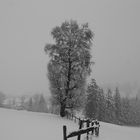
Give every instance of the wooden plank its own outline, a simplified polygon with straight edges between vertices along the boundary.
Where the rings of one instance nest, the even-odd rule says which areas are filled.
[[[66,137],[68,138],[76,136],[87,133],[88,132],[92,131],[95,127],[90,127],[86,129],[81,129],[77,131],[72,132]]]

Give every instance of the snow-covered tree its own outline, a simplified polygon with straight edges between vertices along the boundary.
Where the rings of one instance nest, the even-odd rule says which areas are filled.
[[[41,112],[47,112],[48,111],[46,101],[43,95],[41,93],[38,105],[38,111]]]
[[[130,112],[131,108],[130,103],[130,101],[128,97],[124,97],[123,99],[122,97],[121,104],[121,111],[122,109],[121,114],[121,122],[125,124],[129,124],[130,120],[131,113]]]
[[[31,96],[28,103],[28,109],[29,111],[33,111],[33,100]]]
[[[105,116],[106,120],[106,121],[111,122],[115,121],[116,117],[115,119],[115,106],[113,96],[111,89],[108,89],[106,96],[106,110],[105,114],[106,118]]]
[[[105,121],[105,116],[106,106],[105,97],[103,89],[100,89],[98,95],[98,109],[99,107],[98,111],[99,109],[98,115],[98,119],[101,121]]]
[[[98,99],[99,95],[98,96],[99,92],[99,88],[97,84],[96,83],[95,79],[92,79],[90,84],[88,85],[87,90],[87,97],[85,109],[85,115],[90,118],[96,118],[98,117],[99,109],[99,103],[98,105],[99,101],[99,97]]]
[[[76,108],[81,106],[82,104],[81,99],[84,99],[85,88],[86,78],[90,73],[91,69],[90,68],[92,62],[91,61],[91,56],[90,51],[92,43],[93,36],[93,32],[89,29],[88,24],[85,24],[81,26],[78,25],[76,21],[72,21],[68,22],[67,21],[63,23],[62,24],[62,25],[54,28],[51,33],[55,42],[55,44],[47,44],[45,47],[45,53],[49,53],[50,59],[49,63],[48,64],[48,76],[50,83],[50,88],[52,95],[53,100],[54,99],[55,103],[59,105],[60,107],[60,114],[62,117],[65,116],[65,109],[68,108]]]
[[[120,120],[121,112],[121,98],[120,93],[118,88],[116,88],[114,96],[115,110],[115,114],[118,121]]]

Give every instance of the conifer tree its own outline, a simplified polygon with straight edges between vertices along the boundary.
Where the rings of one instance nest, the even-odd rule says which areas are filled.
[[[130,120],[130,107],[131,109],[129,98],[128,97],[124,97],[123,99],[122,97],[122,104],[121,102],[122,105],[121,110],[122,108],[121,115],[121,122],[125,124],[129,124]]]
[[[39,106],[38,109],[39,112],[47,112],[48,111],[46,102],[44,97],[41,93],[38,105]]]
[[[98,94],[99,96],[98,106],[99,110],[98,115],[98,119],[101,121],[105,121],[105,112],[106,108],[105,104],[106,106],[105,101],[105,97],[103,89],[100,89]]]
[[[96,83],[95,79],[92,79],[90,84],[88,85],[87,92],[87,100],[85,108],[85,113],[87,117],[92,118],[98,118],[99,108],[98,104],[99,98],[98,100],[99,89],[98,85]]]
[[[108,89],[106,96],[106,121],[111,122],[113,122],[115,119],[115,111],[113,110],[115,110],[113,97],[111,89]]]
[[[28,103],[28,109],[29,111],[33,111],[33,101],[31,96]]]
[[[118,88],[116,88],[114,96],[115,110],[115,114],[118,121],[120,120],[121,112],[121,98],[120,93]]]

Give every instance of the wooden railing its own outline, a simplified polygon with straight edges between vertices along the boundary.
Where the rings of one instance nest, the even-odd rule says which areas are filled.
[[[92,136],[95,132],[95,136],[98,136],[99,134],[99,126],[100,128],[99,122],[94,120],[88,119],[81,119],[77,117],[70,113],[67,113],[67,118],[74,121],[74,122],[78,122],[79,126],[79,130],[74,131],[68,134],[67,133],[67,128],[64,124],[63,129],[63,140],[67,140],[69,138],[77,136],[77,140],[80,140],[81,139],[81,135],[83,134],[87,134],[87,140],[88,140],[89,136],[89,133],[90,131]],[[86,124],[86,128],[84,128],[84,124]],[[95,124],[96,122],[96,126]]]
[[[79,122],[80,118],[77,117],[71,113],[67,112],[66,114],[66,118],[74,121],[75,122]]]

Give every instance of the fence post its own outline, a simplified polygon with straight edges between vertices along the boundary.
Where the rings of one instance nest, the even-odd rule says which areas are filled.
[[[93,128],[94,124],[93,119],[91,122],[91,125]],[[92,130],[92,136],[94,133],[94,127]]]
[[[76,122],[76,117],[74,115],[75,120],[74,118],[75,124]]]
[[[67,140],[67,129],[65,125],[63,127],[63,140]]]
[[[79,117],[79,129],[83,128],[82,127],[83,122]],[[79,133],[77,140],[80,140],[81,136]]]
[[[90,121],[91,120],[87,119],[87,129],[90,125]],[[88,133],[87,131],[87,140],[88,140],[89,131]]]

